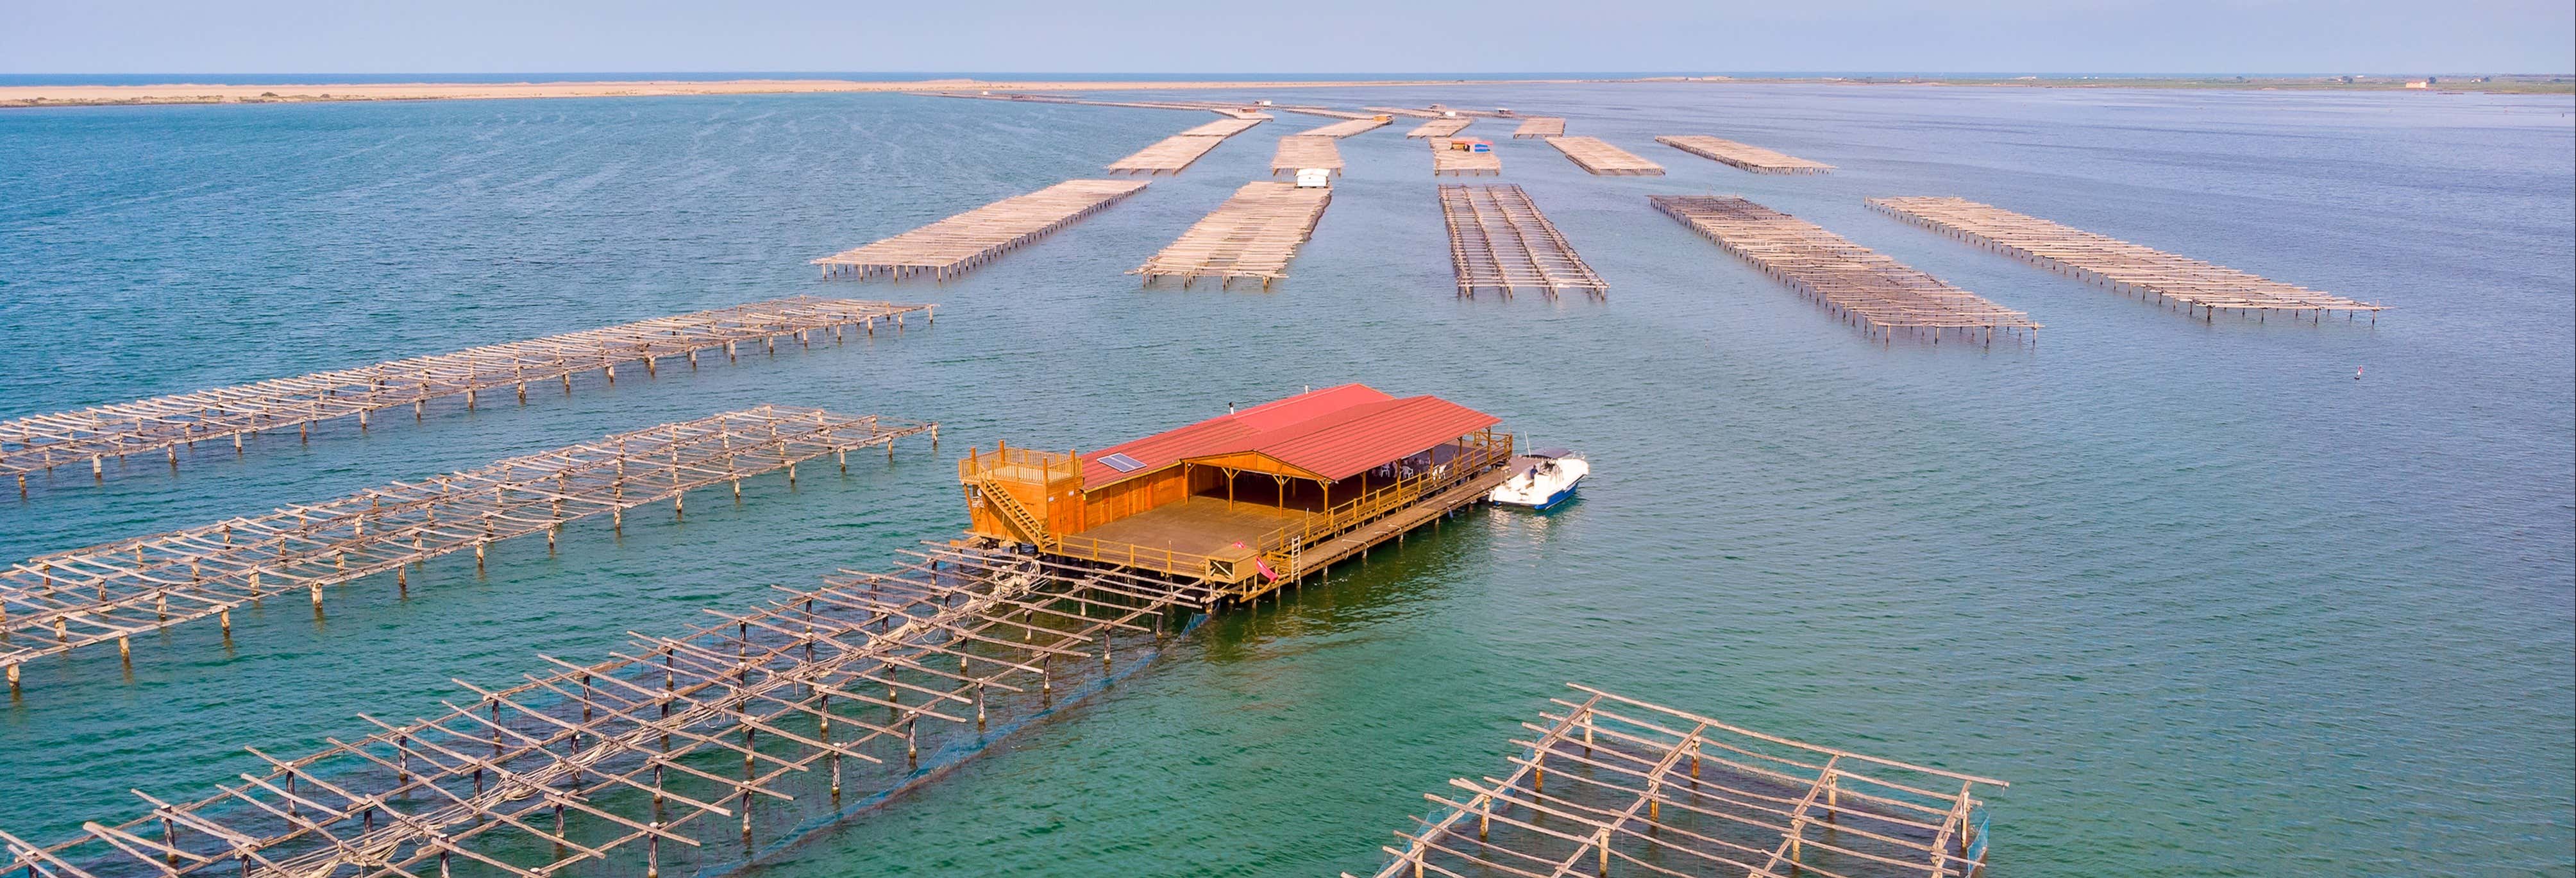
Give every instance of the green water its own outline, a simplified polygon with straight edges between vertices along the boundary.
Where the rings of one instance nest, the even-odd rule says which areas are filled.
[[[803,261],[1097,167],[1204,117],[1159,111],[850,95],[10,111],[0,127],[0,417],[39,413],[803,292],[941,303],[936,328],[477,410],[436,406],[422,423],[256,440],[247,455],[185,454],[179,474],[140,458],[96,488],[67,473],[0,510],[0,555],[14,557],[189,525],[768,400],[943,421],[943,445],[826,478],[752,483],[740,507],[692,503],[687,522],[572,527],[559,553],[504,543],[478,578],[470,558],[431,562],[399,600],[389,582],[348,586],[318,622],[299,601],[238,615],[233,646],[192,627],[138,641],[130,673],[110,653],[41,661],[0,719],[0,828],[42,840],[141,812],[126,789],[191,798],[277,754],[439,709],[438,700],[541,668],[534,653],[584,659],[842,567],[865,568],[963,524],[949,458],[971,446],[1096,447],[1300,389],[1349,381],[1455,399],[1595,461],[1580,501],[1548,516],[1480,512],[1334,571],[1275,605],[1217,617],[1118,685],[910,795],[795,848],[759,874],[1325,875],[1366,871],[1446,779],[1499,773],[1520,723],[1577,680],[1804,739],[2013,781],[1992,803],[1995,875],[2576,873],[2576,130],[2566,98],[1803,87],[1606,86],[1273,94],[1341,105],[1440,102],[1548,113],[1672,168],[1667,178],[1590,178],[1537,141],[1496,141],[1505,166],[1613,287],[1607,301],[1456,300],[1424,147],[1389,128],[1340,142],[1349,167],[1316,234],[1275,293],[1143,290],[1125,273],[1266,166],[1276,136],[1329,120],[1283,116],[1094,218],[948,285],[821,283]],[[1800,216],[2045,322],[2037,347],[1877,346],[1645,205],[1650,193],[1734,193]],[[2374,325],[2192,320],[1927,233],[1865,209],[1863,196],[1955,194],[2395,308]],[[1756,177],[1653,144],[1666,133],[1716,133],[1841,166],[1829,177]]]

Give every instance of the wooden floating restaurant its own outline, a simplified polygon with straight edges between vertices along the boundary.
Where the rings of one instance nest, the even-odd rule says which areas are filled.
[[[1200,125],[1150,145],[1107,166],[1108,172],[1133,175],[1178,174],[1228,138],[1250,128],[1270,116],[1262,115],[1260,119],[1230,118]]]
[[[1032,193],[1007,198],[880,241],[811,261],[821,267],[826,278],[868,279],[877,277],[899,279],[927,275],[944,282],[1096,213],[1148,186],[1143,180],[1067,180]]]
[[[1656,141],[1678,149],[1751,172],[1766,174],[1823,174],[1836,169],[1832,165],[1787,155],[1768,149],[1710,136],[1687,135],[1683,136],[1657,136]]]
[[[1334,175],[1339,175],[1345,167],[1334,137],[1307,135],[1294,135],[1280,138],[1270,166],[1273,176],[1309,168],[1323,169]]]
[[[1016,546],[1039,557],[1163,577],[1207,588],[1212,600],[1247,600],[1275,590],[1482,499],[1511,472],[1513,437],[1493,432],[1496,417],[1431,396],[1396,398],[1363,385],[1350,384],[1282,399],[1090,453],[1005,448],[970,454],[958,468],[970,515],[969,537],[985,544]]]
[[[1848,322],[1865,328],[1871,337],[1891,340],[1898,329],[1929,336],[1936,344],[1945,333],[1978,339],[1989,345],[1996,331],[2034,336],[2039,326],[2023,312],[2011,310],[1844,239],[1808,222],[1733,196],[1650,196],[1653,206],[1822,304]]]
[[[1131,273],[1142,275],[1147,287],[1162,279],[1180,278],[1185,288],[1202,277],[1218,277],[1226,288],[1237,279],[1258,279],[1265,290],[1286,274],[1286,266],[1301,243],[1308,239],[1331,199],[1329,187],[1302,188],[1287,182],[1251,182]]]
[[[1424,794],[1437,818],[1418,818],[1420,830],[1394,832],[1401,845],[1382,848],[1392,859],[1374,878],[1505,875],[1533,876],[1622,875],[1743,876],[1750,878],[1977,878],[1987,861],[1988,818],[1983,797],[2008,787],[2006,782],[1805,743],[1575,684],[1582,700],[1550,699],[1554,707],[1521,727],[1533,734],[1502,778],[1452,779],[1450,792]]]
[[[1444,139],[1429,140],[1433,158],[1433,172],[1435,176],[1482,176],[1499,175],[1501,171],[1500,155],[1490,150],[1490,145],[1472,141]],[[1473,146],[1486,146],[1481,152]]]
[[[1896,197],[1867,199],[1869,206],[1908,222],[2121,293],[2181,304],[2187,312],[2198,308],[2207,321],[2217,310],[2309,312],[2316,321],[2328,312],[2371,313],[2373,322],[2384,306],[2283,283],[2227,267],[2169,253],[1961,198]]]
[[[925,783],[1006,733],[1144,663],[1180,619],[1212,599],[1190,584],[997,552],[940,548],[905,554],[889,573],[844,572],[811,589],[788,589],[744,610],[707,610],[715,619],[675,637],[638,635],[603,661],[582,665],[545,655],[515,686],[472,686],[430,718],[398,723],[360,714],[368,728],[296,759],[250,750],[266,767],[201,799],[170,801],[139,791],[134,817],[85,823],[79,836],[45,847],[0,832],[0,874],[74,878],[421,878],[453,874],[545,878],[574,874],[672,876],[727,874],[762,844],[785,843],[860,808]]]
[[[932,318],[932,306],[798,296],[449,353],[0,422],[0,473],[15,474],[22,497],[28,492],[28,475],[86,463],[94,478],[103,478],[105,459],[163,450],[174,469],[179,446],[230,438],[237,454],[245,435],[292,428],[308,438],[313,424],[352,415],[364,431],[371,412],[409,404],[420,418],[429,400],[461,394],[470,410],[482,391],[512,390],[524,404],[529,383],[560,380],[569,394],[573,374],[599,369],[613,385],[618,364],[641,360],[649,377],[659,360],[682,356],[694,370],[700,351],[722,348],[728,361],[736,357],[738,343],[759,342],[772,353],[782,336],[810,345],[810,334],[826,330],[839,342],[848,327],[872,336],[880,320],[902,328],[905,314]]]
[[[1517,139],[1558,137],[1564,135],[1566,119],[1559,117],[1531,116],[1524,117],[1512,136]]]
[[[1509,296],[1518,289],[1538,289],[1552,298],[1566,290],[1578,290],[1602,299],[1608,286],[1588,266],[1554,226],[1516,184],[1441,185],[1439,198],[1447,228],[1459,296],[1472,297],[1482,290]]]
[[[397,589],[407,593],[408,566],[470,547],[480,570],[489,544],[543,532],[550,552],[564,523],[606,514],[622,532],[623,511],[668,501],[675,517],[683,514],[686,491],[728,482],[738,502],[744,479],[784,469],[792,485],[798,463],[831,454],[845,472],[849,452],[883,445],[890,459],[898,438],[928,433],[936,444],[937,425],[766,404],[756,408],[640,430],[415,482],[397,482],[326,502],[291,505],[270,513],[35,557],[0,573],[0,664],[14,693],[24,664],[35,659],[112,641],[130,661],[132,636],[215,617],[229,641],[232,610],[269,596],[308,590],[317,616],[322,610],[324,588],[395,571]]]
[[[1597,138],[1585,136],[1553,136],[1545,139],[1547,143],[1561,152],[1571,161],[1593,175],[1610,176],[1658,176],[1666,174],[1666,168]]]

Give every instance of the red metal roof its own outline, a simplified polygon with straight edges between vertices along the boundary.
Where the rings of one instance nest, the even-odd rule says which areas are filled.
[[[1191,459],[1246,452],[1259,453],[1330,480],[1340,480],[1499,423],[1494,416],[1427,395],[1398,399],[1361,384],[1348,384],[1274,401],[1083,455],[1084,487],[1095,489]],[[1144,466],[1125,473],[1098,461],[1111,454],[1125,454]]]

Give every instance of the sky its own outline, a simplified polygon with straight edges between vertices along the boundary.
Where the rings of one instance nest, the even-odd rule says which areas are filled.
[[[1530,71],[2039,73],[2566,73],[2576,69],[2576,2],[2565,0],[2021,0],[1922,2],[1895,0],[1448,0],[1436,3],[1395,0],[1165,0],[908,2],[799,0],[759,3],[567,0],[456,0],[428,3],[303,0],[0,0],[0,74],[811,71],[1134,73],[1526,72]]]

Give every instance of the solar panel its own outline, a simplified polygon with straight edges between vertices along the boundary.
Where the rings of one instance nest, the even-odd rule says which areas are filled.
[[[1102,463],[1111,467],[1122,473],[1134,471],[1143,467],[1144,463],[1124,454],[1110,454],[1097,459]]]

